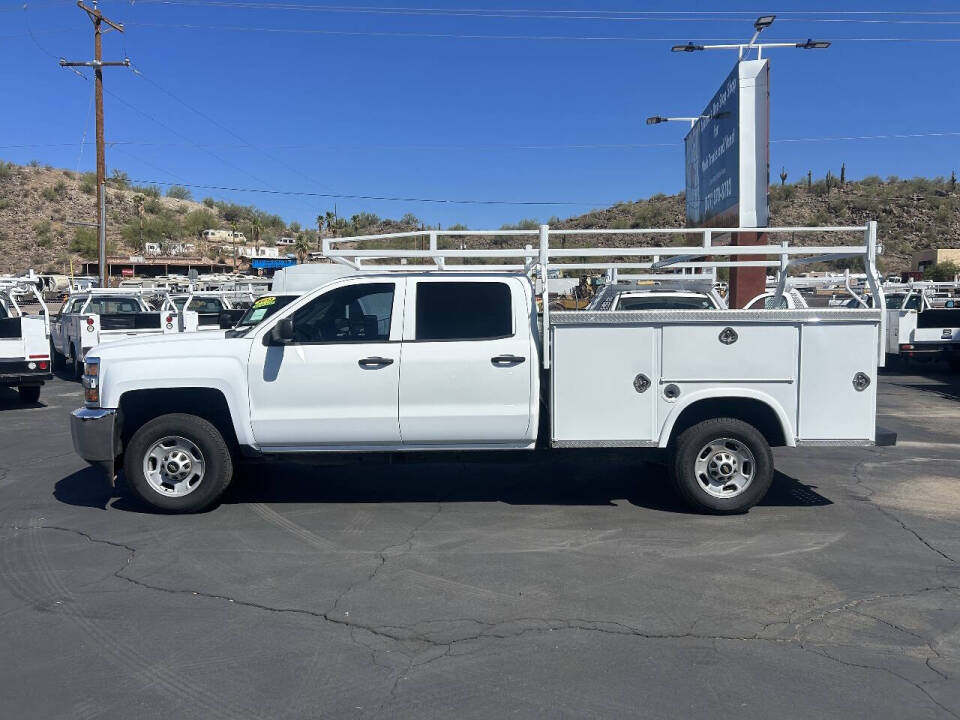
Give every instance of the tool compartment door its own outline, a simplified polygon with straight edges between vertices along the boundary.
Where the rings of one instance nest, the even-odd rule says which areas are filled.
[[[654,432],[658,374],[656,344],[657,330],[654,326],[620,326],[558,325],[553,328],[552,358],[552,439],[556,444],[612,445],[627,445],[654,441],[658,434]],[[641,374],[650,383],[645,389],[643,380]]]
[[[801,331],[800,385],[799,404],[799,429],[798,436],[800,440],[849,440],[872,441],[875,435],[877,368],[876,350],[878,339],[878,326],[874,324],[818,324],[805,324]],[[854,385],[855,376],[862,371],[870,381],[866,388],[859,390]]]

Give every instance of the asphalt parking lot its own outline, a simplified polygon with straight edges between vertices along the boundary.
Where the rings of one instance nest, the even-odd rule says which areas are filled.
[[[19,407],[15,393],[0,390],[0,692],[4,716],[23,718],[231,718],[410,717],[957,718],[960,708],[960,376],[925,368],[920,374],[885,373],[879,387],[879,423],[900,433],[898,447],[777,449],[779,472],[767,500],[743,517],[710,517],[688,514],[661,481],[663,470],[624,456],[566,455],[507,464],[382,465],[321,468],[287,465],[248,469],[219,508],[197,516],[152,515],[121,493],[116,495],[72,452],[67,416],[81,398],[78,385],[59,379],[46,386],[37,407]]]

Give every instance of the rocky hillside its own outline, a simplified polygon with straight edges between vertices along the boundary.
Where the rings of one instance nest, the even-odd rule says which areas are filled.
[[[960,192],[954,180],[917,178],[909,179],[869,177],[859,181],[842,183],[832,176],[822,180],[772,186],[770,192],[771,225],[854,225],[876,218],[886,251],[881,263],[885,270],[907,269],[912,252],[927,247],[960,247]],[[0,162],[0,273],[33,269],[58,273],[67,270],[71,259],[95,258],[96,238],[93,229],[69,225],[68,221],[91,222],[95,217],[95,179],[88,173],[79,174],[37,165],[21,166]],[[207,228],[235,228],[269,246],[282,236],[300,237],[309,247],[315,247],[317,232],[255,208],[205,198],[198,202],[183,188],[170,188],[165,198],[156,187],[132,187],[122,172],[115,172],[107,184],[108,244],[111,254],[127,255],[142,252],[143,242],[157,242],[166,247],[192,241],[204,255],[217,260],[217,250],[197,243],[198,232]],[[679,227],[684,221],[683,195],[678,194],[619,204],[569,219],[549,218],[551,225],[572,228]],[[339,236],[408,230],[423,226],[411,213],[398,220],[382,219],[370,213],[360,213],[349,218],[319,218],[325,231]],[[636,243],[636,239],[610,235],[603,244],[618,246]],[[469,238],[469,248],[513,241]],[[528,219],[502,228],[535,228],[539,221]],[[837,240],[833,236],[824,236],[824,244]]]

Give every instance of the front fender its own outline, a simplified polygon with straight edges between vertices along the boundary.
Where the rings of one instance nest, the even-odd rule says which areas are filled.
[[[184,358],[149,358],[130,358],[104,363],[101,370],[101,406],[107,408],[117,408],[123,395],[128,392],[139,390],[155,390],[167,388],[199,388],[219,390],[226,400],[238,442],[243,445],[253,445],[246,388],[247,384],[246,363],[239,357]],[[157,377],[158,365],[162,368],[163,376]]]
[[[657,446],[665,449],[668,445],[676,422],[684,410],[701,401],[726,398],[733,400],[746,398],[760,401],[769,407],[775,414],[780,424],[786,446],[796,447],[796,435],[789,417],[778,400],[769,394],[754,388],[723,386],[702,389],[682,396],[678,401],[672,404],[672,408],[662,427]]]

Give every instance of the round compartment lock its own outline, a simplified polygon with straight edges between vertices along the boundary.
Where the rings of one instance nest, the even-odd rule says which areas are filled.
[[[672,383],[665,386],[663,392],[665,398],[670,399],[676,399],[680,394],[680,388],[675,384]]]
[[[650,387],[651,383],[649,378],[641,373],[636,375],[633,381],[633,386],[638,393],[643,393]]]
[[[857,372],[854,377],[852,383],[854,388],[859,392],[861,392],[871,385],[871,378],[865,373],[861,372]]]
[[[720,333],[718,337],[720,342],[726,345],[730,345],[734,343],[738,340],[738,333],[731,327],[725,327]]]

